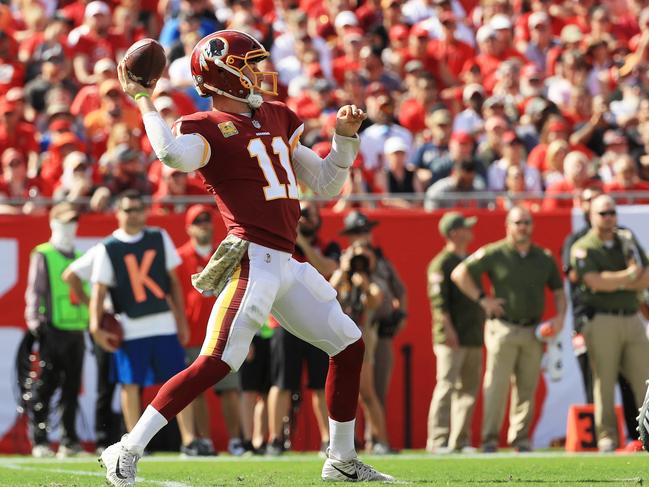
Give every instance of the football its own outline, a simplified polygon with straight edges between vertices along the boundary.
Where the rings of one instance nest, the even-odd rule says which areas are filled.
[[[146,87],[151,87],[155,84],[162,74],[166,65],[166,55],[163,47],[158,41],[149,38],[145,38],[133,44],[127,51],[124,57],[124,63],[130,79]]]
[[[117,339],[110,340],[110,344],[116,348],[118,348],[121,346],[123,339],[123,329],[120,323],[116,318],[114,314],[110,313],[104,313],[100,324],[100,328],[117,336]]]

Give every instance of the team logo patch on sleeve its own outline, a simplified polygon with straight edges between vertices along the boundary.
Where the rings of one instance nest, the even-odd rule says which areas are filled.
[[[587,253],[586,249],[580,248],[574,248],[573,250],[573,254],[576,259],[584,259],[587,257]]]
[[[474,261],[482,259],[486,254],[486,251],[483,246],[467,258],[467,261]]]
[[[443,274],[439,272],[435,272],[430,275],[430,282],[433,283],[439,283],[443,282],[444,278]]]
[[[227,138],[238,134],[239,133],[237,129],[232,121],[226,121],[218,124],[218,127],[224,137]]]

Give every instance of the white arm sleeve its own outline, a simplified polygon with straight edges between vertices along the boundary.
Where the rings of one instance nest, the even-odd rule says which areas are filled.
[[[297,177],[306,184],[317,194],[328,197],[337,196],[342,188],[348,175],[348,171],[358,152],[360,142],[358,137],[346,137],[335,134],[333,138],[331,151],[323,160],[313,151],[299,143],[293,154],[294,167]]]
[[[166,165],[180,170],[184,172],[191,172],[204,166],[210,160],[211,150],[209,144],[204,137],[198,134],[185,134],[175,137],[165,122],[157,111],[153,111],[143,114],[143,121],[146,132],[157,157]]]

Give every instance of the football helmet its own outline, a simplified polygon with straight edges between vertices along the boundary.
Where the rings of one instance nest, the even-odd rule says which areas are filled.
[[[269,57],[270,53],[253,37],[246,33],[234,30],[222,30],[211,34],[200,40],[193,50],[191,57],[191,68],[193,80],[198,93],[203,97],[207,97],[217,94],[246,103],[253,108],[257,108],[264,102],[260,93],[277,96],[277,72],[265,72],[257,70],[256,63]]]

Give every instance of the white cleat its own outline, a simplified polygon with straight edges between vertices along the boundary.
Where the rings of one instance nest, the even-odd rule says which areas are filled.
[[[639,433],[639,437],[642,442],[644,449],[649,452],[649,388],[648,388],[642,405],[639,410],[639,414],[637,418],[638,422],[637,430]],[[649,385],[649,381],[647,381],[647,385]]]
[[[323,466],[321,477],[325,481],[334,481],[357,482],[369,481],[380,482],[395,482],[394,477],[380,472],[369,465],[365,464],[356,457],[344,461],[333,458],[327,449],[327,458]]]
[[[104,450],[100,457],[99,462],[106,470],[106,478],[111,485],[118,487],[129,487],[134,485],[137,471],[137,461],[141,458],[141,454],[129,450],[123,445],[128,435],[124,435],[121,441],[110,446]]]
[[[35,458],[51,458],[55,456],[54,452],[49,445],[35,445],[32,449],[32,456]]]

